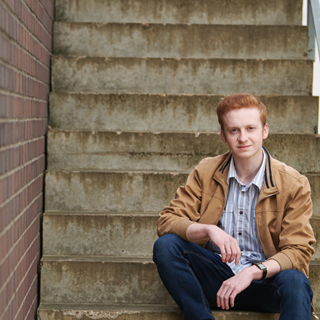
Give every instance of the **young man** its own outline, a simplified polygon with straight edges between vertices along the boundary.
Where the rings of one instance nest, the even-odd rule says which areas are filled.
[[[311,304],[313,295],[308,278],[309,263],[314,252],[312,245],[315,241],[310,221],[312,213],[312,204],[308,179],[292,168],[272,158],[262,146],[263,140],[268,137],[268,130],[266,108],[259,99],[249,94],[235,94],[226,97],[218,105],[217,112],[221,130],[221,138],[228,146],[231,152],[212,158],[206,158],[191,172],[185,186],[178,189],[175,199],[159,214],[158,225],[159,238],[154,244],[154,260],[163,283],[184,314],[186,320],[214,319],[210,309],[247,310],[266,312],[281,312],[280,320],[306,320],[311,318]]]

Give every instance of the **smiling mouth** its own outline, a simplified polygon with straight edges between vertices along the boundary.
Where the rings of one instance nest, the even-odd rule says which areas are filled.
[[[245,145],[243,146],[239,146],[237,147],[241,149],[245,149],[251,146],[249,145]]]

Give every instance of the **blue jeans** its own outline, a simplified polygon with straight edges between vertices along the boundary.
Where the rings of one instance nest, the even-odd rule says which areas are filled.
[[[234,275],[232,271],[221,259],[219,255],[197,245],[171,233],[160,238],[155,242],[153,259],[157,266],[159,274],[166,288],[178,305],[187,320],[214,320],[210,309],[218,309],[216,302],[216,295],[223,281]],[[262,280],[253,281],[249,287],[237,295],[234,307],[229,310],[241,310],[263,312],[272,312],[281,313],[279,320],[305,320],[311,318],[311,303],[313,294],[308,278],[299,270],[285,270],[270,278]]]

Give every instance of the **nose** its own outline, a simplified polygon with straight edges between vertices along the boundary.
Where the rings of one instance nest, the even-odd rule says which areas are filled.
[[[248,140],[248,138],[246,132],[243,130],[241,130],[239,135],[238,137],[238,141],[240,142],[244,142]]]

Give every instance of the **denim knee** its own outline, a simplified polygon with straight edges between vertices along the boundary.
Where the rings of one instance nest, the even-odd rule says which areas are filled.
[[[313,296],[313,293],[308,279],[304,273],[298,270],[294,270],[290,269],[291,270],[286,270],[282,271],[278,274],[279,276],[279,294],[283,296],[290,297],[293,301],[297,299],[302,299],[306,298],[311,301]]]
[[[173,234],[166,234],[155,241],[153,248],[153,261],[157,264],[162,261],[164,260],[168,260],[168,258],[170,262],[170,257],[173,250],[180,241],[185,241],[178,236]]]

